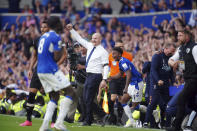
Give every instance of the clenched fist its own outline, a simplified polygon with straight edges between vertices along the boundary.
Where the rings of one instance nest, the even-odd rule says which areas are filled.
[[[72,26],[73,28],[72,24],[67,24],[66,27],[68,30],[72,30]]]

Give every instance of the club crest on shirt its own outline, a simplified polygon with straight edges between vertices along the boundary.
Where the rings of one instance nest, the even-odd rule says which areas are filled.
[[[189,53],[190,52],[190,48],[187,48],[186,51],[186,53]]]
[[[125,63],[121,65],[123,66],[122,67],[125,69],[129,68],[128,67],[126,63]]]
[[[165,64],[163,64],[162,69],[166,71],[167,72],[171,70],[171,67]]]

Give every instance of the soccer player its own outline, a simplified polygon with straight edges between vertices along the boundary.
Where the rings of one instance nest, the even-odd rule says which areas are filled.
[[[121,77],[125,72],[126,76],[126,82],[125,87],[123,93],[124,93],[122,98],[121,101],[122,106],[124,110],[130,121],[129,124],[125,125],[125,127],[134,126],[134,122],[135,123],[132,117],[132,112],[137,108],[139,108],[139,104],[142,100],[143,87],[144,87],[142,78],[141,74],[140,74],[132,63],[132,62],[127,59],[123,57],[122,58],[123,50],[119,47],[115,47],[112,51],[112,56],[114,59],[115,60],[119,62],[119,67],[120,71],[117,75],[113,76],[111,76],[108,78],[109,80],[113,79],[117,79]],[[131,97],[132,99],[132,106],[131,109],[127,103],[130,99]]]
[[[30,62],[30,64],[28,74],[28,78],[31,79],[30,87],[29,89],[30,91],[28,99],[26,105],[27,116],[27,120],[23,123],[20,124],[20,126],[32,126],[32,122],[31,118],[33,109],[34,108],[35,98],[37,91],[41,89],[42,86],[38,77],[36,67],[34,71],[33,70],[34,66],[35,67],[37,60],[37,51],[39,38],[37,39],[33,42],[34,46],[34,48]],[[47,21],[43,21],[41,25],[41,34],[43,35],[44,33],[49,31],[48,24],[47,26]]]
[[[122,125],[121,118],[122,118],[123,110],[123,109],[120,102],[123,95],[123,88],[124,90],[126,79],[124,74],[121,78],[112,80],[109,83],[109,91],[111,95],[111,110],[110,114],[113,115],[114,115],[114,104],[117,98],[118,98],[117,107],[118,108],[117,111],[118,112],[117,123],[118,125]],[[109,56],[109,62],[110,72],[110,76],[116,76],[114,75],[118,74],[119,70],[119,66],[118,61],[115,61],[112,56],[112,53],[110,53]],[[122,57],[123,57],[129,60],[130,61],[132,61],[133,57],[130,53],[125,51],[124,49],[124,45],[122,41],[118,41],[115,43],[115,47],[120,47],[123,51]]]
[[[57,61],[59,61],[62,55],[63,51],[66,51],[62,47],[62,43],[60,35],[56,34],[62,29],[63,29],[59,17],[53,16],[51,16],[48,20],[48,24],[50,31],[45,33],[40,39],[39,41],[38,52],[38,60],[37,71],[38,75],[43,87],[44,87],[45,93],[49,93],[50,97],[50,100],[48,104],[43,122],[39,130],[39,131],[43,131],[48,130],[49,121],[52,119],[52,116],[56,107],[57,107],[57,103],[59,99],[59,92],[62,88],[67,94],[67,96],[66,96],[61,100],[60,105],[60,109],[58,117],[54,126],[55,130],[62,130],[66,131],[67,130],[64,124],[63,123],[66,116],[69,110],[70,106],[73,102],[73,98],[74,94],[73,88],[72,88],[68,78],[66,78],[62,71],[59,70],[58,66]]]

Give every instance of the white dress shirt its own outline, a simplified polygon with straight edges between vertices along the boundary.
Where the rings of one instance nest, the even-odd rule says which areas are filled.
[[[87,66],[86,71],[88,73],[102,73],[103,71],[103,67],[104,65],[109,63],[108,57],[108,53],[101,45],[101,44],[97,46],[96,47],[94,51],[89,60],[89,62]],[[73,38],[75,39],[83,46],[87,49],[86,62],[87,60],[87,59],[91,51],[94,47],[92,43],[87,41],[87,40],[84,39],[73,29],[70,31]],[[103,73],[106,74],[106,72]]]
[[[197,45],[195,46],[194,46],[192,50],[192,54],[196,64],[197,64]],[[179,50],[180,46],[172,57],[169,58],[175,61],[179,60],[180,58],[179,54]]]

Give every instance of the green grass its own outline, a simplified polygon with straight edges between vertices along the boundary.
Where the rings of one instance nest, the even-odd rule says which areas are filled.
[[[20,127],[19,124],[25,121],[25,117],[18,117],[6,115],[0,115],[0,131],[38,131],[40,126],[42,122],[42,119],[33,119],[33,126],[29,127]],[[160,130],[146,129],[140,128],[142,129],[130,128],[126,128],[114,126],[110,126],[106,125],[105,127],[102,127],[98,125],[87,126],[85,127],[79,125],[81,124],[77,123],[72,123],[74,124],[67,123],[65,122],[66,125],[69,130],[70,131],[162,131]]]

